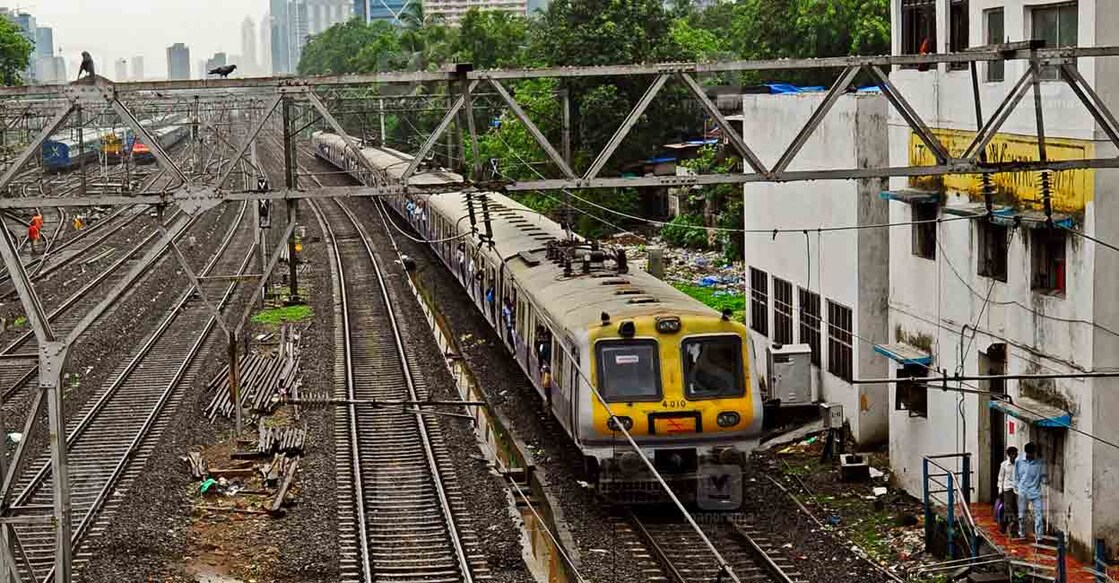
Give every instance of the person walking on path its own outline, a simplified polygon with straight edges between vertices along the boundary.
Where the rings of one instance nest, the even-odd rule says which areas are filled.
[[[1015,467],[1018,501],[1019,527],[1019,537],[1025,537],[1027,509],[1032,508],[1034,520],[1034,533],[1035,541],[1039,541],[1043,533],[1043,517],[1042,488],[1045,481],[1045,471],[1043,462],[1037,456],[1037,446],[1031,442],[1026,444],[1024,448],[1026,459],[1017,461]]]
[[[1002,532],[1012,535],[1017,531],[1017,503],[1016,464],[1018,453],[1017,447],[1012,446],[1006,449],[1006,459],[1001,463],[997,480],[998,494],[1002,504],[999,526]]]

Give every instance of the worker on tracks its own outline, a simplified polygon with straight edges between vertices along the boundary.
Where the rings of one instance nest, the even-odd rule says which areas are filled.
[[[38,244],[40,238],[41,230],[40,224],[37,223],[33,220],[28,227],[28,240],[29,238],[32,253],[37,252]]]

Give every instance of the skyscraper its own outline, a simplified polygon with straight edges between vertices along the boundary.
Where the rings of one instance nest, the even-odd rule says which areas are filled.
[[[306,8],[308,34],[317,35],[334,25],[348,20],[352,15],[352,0],[305,0]]]
[[[203,78],[208,72],[216,68],[225,66],[228,64],[227,54],[223,52],[219,52],[206,61],[202,73]]]
[[[136,81],[140,81],[144,80],[145,71],[144,70],[144,56],[135,56],[131,58],[132,80]]]
[[[55,65],[53,33],[53,29],[49,27],[38,27],[36,30],[35,55],[32,59],[35,76],[35,80],[40,83],[49,83],[60,82],[64,80],[64,75],[59,72]]]
[[[293,69],[291,61],[290,48],[291,31],[289,19],[288,0],[270,0],[271,30],[270,47],[271,51],[272,69],[273,74],[284,74],[291,73]]]
[[[353,7],[353,14],[358,17],[367,22],[374,20],[389,20],[394,23],[398,23],[399,16],[403,11],[407,5],[413,2],[421,2],[421,0],[354,0]]]
[[[168,74],[169,80],[186,80],[190,78],[190,53],[189,48],[182,43],[177,43],[167,48]]]
[[[251,17],[246,16],[242,23],[242,58],[243,62],[238,64],[245,74],[256,74],[258,69],[256,44],[257,40],[255,23]]]
[[[38,56],[43,57],[48,57],[53,56],[54,52],[53,29],[50,27],[38,27],[36,31],[36,38],[35,51]]]
[[[302,51],[310,32],[308,27],[309,23],[307,18],[308,8],[308,0],[289,0],[288,5],[289,36],[288,45],[289,72],[293,73],[297,72]]]
[[[128,61],[122,58],[115,61],[115,81],[120,82],[129,81],[128,72]]]
[[[266,75],[271,75],[273,71],[272,64],[272,51],[271,47],[272,31],[272,19],[269,13],[266,13],[262,19],[260,25],[260,52],[259,73]]]

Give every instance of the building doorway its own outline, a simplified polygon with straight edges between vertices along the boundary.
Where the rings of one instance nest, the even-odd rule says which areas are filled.
[[[982,381],[981,389],[992,393],[988,395],[980,395],[980,418],[978,463],[979,479],[979,498],[981,502],[992,503],[997,499],[998,493],[997,478],[1000,466],[1005,457],[1005,451],[1007,446],[1006,431],[1006,414],[989,407],[992,398],[1006,394],[1004,379]],[[986,351],[979,353],[979,371],[981,375],[1005,375],[1007,370],[1006,361],[1006,344],[991,344]]]

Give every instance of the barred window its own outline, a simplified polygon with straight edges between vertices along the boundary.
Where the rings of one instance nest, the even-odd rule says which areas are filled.
[[[774,319],[773,342],[777,344],[791,344],[793,340],[793,320],[792,285],[788,281],[774,277],[773,282],[774,304]]]
[[[820,295],[798,287],[799,305],[799,333],[800,343],[809,345],[812,349],[811,356],[811,363],[817,366],[821,365],[820,344]]]
[[[849,381],[853,380],[853,360],[852,309],[829,300],[827,303],[828,311],[828,371],[844,380]]]
[[[766,272],[750,267],[750,274],[751,296],[751,328],[759,333],[763,335],[768,335],[768,320],[767,316],[768,306],[768,277]]]

